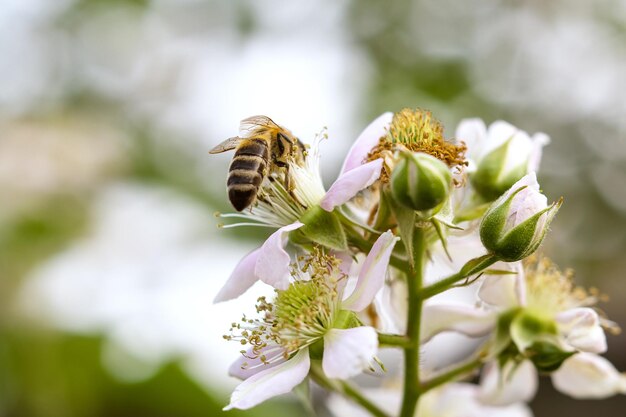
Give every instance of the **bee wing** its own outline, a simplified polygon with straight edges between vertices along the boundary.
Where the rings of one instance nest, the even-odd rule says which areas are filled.
[[[236,148],[241,141],[243,139],[239,137],[232,137],[228,139],[219,144],[209,151],[210,154],[216,154],[228,151]]]
[[[244,138],[248,138],[253,136],[259,133],[259,130],[274,129],[280,129],[282,128],[273,121],[273,120],[266,116],[260,115],[252,116],[242,120],[240,123],[239,131],[240,136]]]

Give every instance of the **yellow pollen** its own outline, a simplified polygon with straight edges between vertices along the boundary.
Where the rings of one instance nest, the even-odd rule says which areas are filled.
[[[524,260],[524,267],[527,292],[527,302],[529,307],[552,314],[576,307],[589,306],[596,304],[599,298],[596,291],[588,291],[581,287],[577,286],[573,283],[574,271],[569,269],[562,272],[549,258],[533,255]]]
[[[386,161],[398,150],[407,150],[413,152],[421,152],[431,155],[444,162],[450,167],[466,165],[465,155],[466,147],[464,143],[456,144],[445,140],[443,134],[443,125],[432,116],[431,112],[425,110],[405,108],[394,115],[393,119],[386,136],[381,137],[377,145],[371,150],[366,159],[369,161],[382,158]],[[386,164],[381,176],[381,182],[387,182],[390,174],[388,164]]]

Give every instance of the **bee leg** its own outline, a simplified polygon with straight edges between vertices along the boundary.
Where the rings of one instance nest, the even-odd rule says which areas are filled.
[[[294,192],[295,187],[291,183],[291,176],[289,170],[289,164],[285,162],[276,159],[273,161],[274,165],[280,168],[284,169],[284,186],[286,190],[293,199],[298,202],[304,207],[306,207],[305,204],[300,201]]]

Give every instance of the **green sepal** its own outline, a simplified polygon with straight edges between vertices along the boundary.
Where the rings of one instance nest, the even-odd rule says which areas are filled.
[[[316,360],[320,360],[323,358],[324,346],[324,340],[322,337],[309,346],[309,355],[311,359]]]
[[[492,355],[501,357],[503,352],[512,346],[515,352],[518,352],[513,343],[513,346],[510,331],[512,322],[522,310],[519,308],[514,308],[507,311],[499,316],[494,337],[494,344],[491,351]]]
[[[527,163],[523,163],[511,169],[504,175],[503,171],[506,167],[504,166],[512,139],[512,137],[497,148],[492,151],[480,160],[476,171],[470,177],[471,184],[478,193],[487,201],[494,201],[504,193],[527,173]]]
[[[415,229],[415,211],[400,204],[393,198],[391,196],[389,191],[385,192],[387,203],[395,217],[402,244],[404,245],[410,264],[413,265],[415,260],[414,253],[414,246],[413,242]]]
[[[418,211],[432,211],[433,215],[437,210],[447,199],[451,189],[452,177],[449,169],[445,163],[430,155],[422,153],[400,152],[400,158],[391,175],[390,184],[394,199],[402,205],[410,209]]]
[[[333,324],[333,328],[340,329],[347,329],[362,326],[362,323],[355,312],[348,310],[340,310]]]
[[[563,350],[553,343],[541,341],[537,341],[530,346],[526,351],[526,355],[533,363],[538,370],[542,372],[552,372],[558,369],[566,359],[577,353],[576,351],[565,351]]]
[[[537,249],[543,238],[536,239],[537,226],[541,218],[550,209],[548,208],[535,214],[518,225],[503,237],[497,244],[496,254],[502,260],[508,262],[512,262],[520,260],[531,254]]]
[[[480,238],[482,243],[489,251],[494,252],[498,250],[498,243],[500,239],[508,217],[510,206],[515,195],[527,187],[523,186],[513,192],[503,201],[500,199],[493,203],[484,216],[480,226]]]
[[[304,380],[293,389],[293,391],[301,404],[311,417],[316,415],[312,400],[310,385],[308,377],[304,379]]]
[[[528,347],[539,341],[546,341],[551,339],[557,335],[558,331],[555,323],[553,320],[534,313],[532,311],[524,310],[513,319],[511,323],[510,330],[511,338],[516,345],[520,352],[524,352]]]
[[[487,254],[482,256],[472,259],[465,263],[459,272],[462,277],[468,277],[475,274],[483,271],[483,270],[497,261],[497,258],[491,254]]]
[[[374,220],[373,229],[383,232],[395,227],[395,219],[391,205],[392,197],[388,186],[381,186],[379,193],[379,200],[377,212]]]
[[[347,240],[346,235],[338,215],[334,212],[327,212],[319,206],[312,206],[301,216],[300,221],[305,224],[300,228],[291,232],[290,237],[294,243],[296,243],[308,240],[338,251],[343,251],[347,250]]]

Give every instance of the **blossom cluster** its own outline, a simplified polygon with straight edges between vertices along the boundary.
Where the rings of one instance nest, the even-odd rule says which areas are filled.
[[[549,203],[536,180],[543,148],[550,140],[543,132],[531,135],[501,120],[487,126],[479,119],[462,120],[453,139],[445,139],[443,127],[428,111],[407,109],[377,117],[358,137],[346,156],[337,180],[326,190],[319,171],[320,146],[328,137],[320,135],[303,151],[304,158],[288,160],[287,166],[270,170],[259,189],[256,202],[244,212],[220,215],[234,226],[257,224],[277,228],[266,241],[241,260],[214,301],[219,303],[238,297],[259,281],[274,288],[273,298],[259,297],[253,316],[245,315],[223,337],[244,347],[238,360],[230,366],[230,375],[242,380],[224,409],[247,409],[277,395],[288,393],[313,381],[331,392],[326,405],[337,415],[416,416],[447,416],[532,415],[526,404],[536,393],[539,374],[549,374],[556,389],[575,398],[602,398],[626,392],[626,378],[601,356],[607,349],[605,332],[619,331],[617,325],[606,318],[595,306],[602,297],[599,292],[574,286],[572,271],[562,271],[538,250],[563,200]],[[460,349],[455,361],[433,367],[420,356],[432,341],[443,333],[458,333],[474,340],[474,350]],[[378,374],[379,388],[361,389],[350,379],[363,373]],[[381,348],[394,348],[403,358],[400,368],[379,358]],[[461,286],[471,300],[454,297]]]

